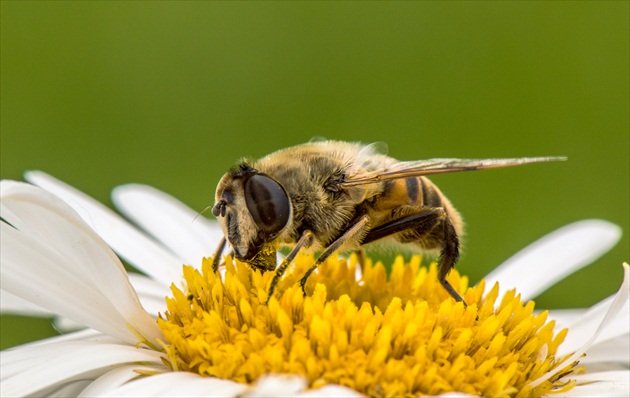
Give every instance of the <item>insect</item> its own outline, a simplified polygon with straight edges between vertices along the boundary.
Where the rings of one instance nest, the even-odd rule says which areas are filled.
[[[362,246],[375,241],[388,240],[415,247],[419,250],[439,252],[439,282],[454,299],[463,302],[462,298],[445,278],[458,260],[463,223],[459,214],[439,189],[425,176],[435,174],[512,166],[530,163],[565,160],[561,157],[548,157],[497,159],[435,159],[412,161],[399,161],[384,154],[380,144],[365,145],[338,141],[318,141],[283,149],[255,161],[243,159],[224,175],[218,184],[212,213],[219,219],[224,235],[214,258],[214,269],[218,269],[219,259],[227,240],[236,258],[263,272],[276,270],[269,289],[268,298],[272,296],[276,286],[288,266],[300,251],[321,252],[314,264],[299,281],[305,295],[305,283],[312,272],[336,250],[359,250]],[[282,246],[293,248],[276,269],[276,250]]]

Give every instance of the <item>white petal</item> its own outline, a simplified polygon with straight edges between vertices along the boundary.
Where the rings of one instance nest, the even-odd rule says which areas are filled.
[[[569,326],[586,313],[587,309],[581,308],[575,308],[571,309],[551,309],[547,311],[549,312],[548,319],[556,321],[556,330],[558,330]],[[536,311],[537,314],[541,311]]]
[[[623,397],[627,398],[630,394],[630,371],[626,370],[620,371],[612,371],[596,373],[588,373],[571,377],[577,379],[578,385],[567,392],[562,393],[562,396],[567,397]]]
[[[568,327],[569,331],[563,343],[559,348],[558,353],[561,355],[577,350],[584,342],[598,330],[600,324],[607,314],[616,296],[612,296],[591,307],[572,323]],[[625,303],[620,303],[621,307],[617,316],[608,320],[608,327],[600,332],[594,343],[601,342],[630,333],[630,304],[627,297]]]
[[[52,387],[41,390],[38,392],[38,396],[45,397],[72,397],[77,396],[90,384],[91,380],[76,380],[64,384],[52,386]]]
[[[174,252],[188,264],[193,265],[198,265],[203,257],[209,257],[213,255],[223,235],[222,231],[216,222],[211,222],[173,197],[152,187],[138,184],[130,184],[117,187],[112,193],[112,199],[117,208],[126,216]]]
[[[116,389],[109,391],[101,396],[112,397],[145,397],[149,396],[154,397],[234,397],[238,396],[249,387],[247,385],[238,383],[231,381],[207,377],[202,377],[197,374],[186,372],[169,372],[132,381]]]
[[[358,392],[347,387],[336,385],[327,385],[317,389],[308,390],[304,392],[300,393],[294,396],[305,398],[333,397],[347,397],[351,398],[358,397],[364,397],[364,395]]]
[[[79,397],[85,397],[106,396],[109,392],[118,388],[131,380],[137,378],[139,374],[138,371],[153,372],[160,370],[153,367],[144,367],[133,364],[135,365],[121,366],[103,374],[90,383],[79,395]]]
[[[53,388],[76,380],[93,379],[115,366],[139,362],[161,364],[160,354],[154,351],[117,344],[96,344],[92,342],[67,342],[60,344],[50,344],[30,347],[26,349],[4,351],[1,358],[3,372],[0,390],[0,396],[17,396],[34,395],[43,390]],[[4,370],[21,367],[19,372],[11,372],[11,376],[5,377]],[[37,350],[37,355],[29,351]]]
[[[617,365],[626,369],[630,367],[630,334],[626,334],[621,336],[598,343],[590,347],[586,356],[580,359],[580,363],[586,365],[587,371],[592,372],[595,368],[600,369],[613,367]]]
[[[54,251],[11,227],[0,224],[2,252],[1,257],[0,282],[3,289],[50,311],[124,340],[131,342],[134,337],[126,328],[126,321],[103,295],[89,283],[85,283],[72,271],[75,264],[67,261]]]
[[[139,231],[117,214],[102,204],[81,192],[45,173],[37,171],[32,171],[25,174],[25,179],[32,183],[41,187],[59,197],[75,209],[84,220],[90,226],[123,258],[138,269],[167,286],[181,278],[181,266],[184,261]]]
[[[38,340],[15,347],[13,347],[9,350],[21,350],[27,347],[44,345],[49,344],[59,344],[63,342],[78,341],[92,341],[100,344],[103,343],[120,343],[120,340],[110,336],[105,335],[100,332],[93,329],[82,329],[84,330],[77,331],[62,335],[50,337],[45,339]]]
[[[146,276],[134,273],[129,273],[129,279],[132,285],[137,292],[143,307],[150,315],[157,317],[158,313],[164,313],[166,309],[166,305],[165,298],[171,296],[171,291],[160,283],[147,277]]]
[[[295,395],[306,387],[306,379],[300,376],[278,375],[269,375],[258,379],[254,385],[249,390],[240,396],[253,398],[272,397],[290,397]]]
[[[560,348],[559,354],[563,354],[577,350],[588,337],[592,336],[599,327],[599,323],[604,317],[614,297],[610,297],[592,307],[578,319],[569,326],[569,331]],[[614,319],[610,320],[611,325],[599,335],[596,341],[603,341],[617,337],[628,333],[628,305],[626,302],[625,309],[619,311],[619,315]]]
[[[549,378],[560,369],[577,360],[581,357],[583,353],[587,352],[603,331],[613,323],[618,316],[621,310],[628,305],[628,300],[630,296],[630,265],[624,263],[624,278],[622,284],[604,317],[594,333],[574,353],[558,364],[553,369],[527,385],[534,388]],[[559,349],[557,355],[561,355]],[[568,332],[571,333],[571,328]]]
[[[1,381],[12,377],[22,372],[27,371],[34,365],[52,360],[56,360],[58,353],[63,351],[78,344],[99,346],[110,345],[120,345],[121,341],[90,329],[36,341],[15,347],[2,351],[2,355],[0,359],[2,364]]]
[[[126,271],[116,256],[91,228],[87,226],[75,212],[57,197],[39,188],[26,184],[2,180],[2,200],[0,206],[2,217],[18,230],[2,222],[1,288],[55,313],[127,341],[135,338],[127,329],[127,323],[131,325],[150,341],[162,336],[155,322],[142,308],[137,296],[129,282]]]
[[[547,235],[533,243],[513,256],[498,267],[485,278],[487,287],[491,287],[498,281],[502,290],[516,287],[524,300],[530,300],[566,276],[591,263],[612,248],[620,240],[622,232],[619,227],[606,221],[593,219],[573,223],[559,229]]]
[[[65,317],[56,316],[53,320],[53,325],[55,329],[61,333],[69,333],[82,330],[86,328],[87,326],[77,322]]]
[[[20,297],[14,295],[0,288],[0,311],[4,314],[13,314],[37,317],[52,317],[54,314]]]
[[[171,291],[169,286],[165,286],[158,282],[144,275],[136,273],[129,273],[128,276],[131,283],[133,285],[139,296],[151,297],[155,298],[159,298],[163,300],[167,296],[171,296]]]

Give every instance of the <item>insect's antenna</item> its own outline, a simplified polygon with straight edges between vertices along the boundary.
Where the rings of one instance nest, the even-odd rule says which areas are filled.
[[[193,222],[204,213],[208,210],[212,208],[214,206],[210,205],[201,210],[193,219],[192,222]]]

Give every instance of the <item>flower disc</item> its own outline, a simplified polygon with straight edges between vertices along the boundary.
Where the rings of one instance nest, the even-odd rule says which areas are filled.
[[[384,265],[366,260],[360,280],[356,278],[357,261],[354,255],[347,259],[328,259],[308,281],[305,298],[297,282],[314,261],[311,255],[302,255],[296,259],[267,305],[267,292],[274,272],[261,273],[227,256],[225,277],[212,272],[211,260],[204,259],[201,271],[185,265],[183,274],[188,288],[181,290],[172,285],[173,297],[167,299],[168,310],[158,321],[167,340],[164,344],[171,368],[250,384],[266,374],[303,374],[311,389],[330,384],[343,385],[370,396],[406,396],[435,395],[453,391],[486,396],[536,396],[571,388],[573,383],[564,379],[574,365],[556,371],[556,376],[531,389],[527,384],[554,368],[562,359],[554,356],[566,333],[566,329],[554,334],[554,321],[547,322],[547,311],[535,315],[533,301],[523,303],[513,290],[498,300],[498,284],[484,296],[484,281],[468,289],[468,280],[452,270],[448,279],[457,291],[463,292],[467,307],[454,301],[438,282],[436,264],[421,268],[418,256],[405,265],[402,257],[397,258],[388,279]]]

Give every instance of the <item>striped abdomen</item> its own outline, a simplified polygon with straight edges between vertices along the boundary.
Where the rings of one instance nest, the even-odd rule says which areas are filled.
[[[383,190],[381,194],[376,197],[373,203],[373,209],[383,217],[385,212],[390,213],[389,217],[385,217],[382,222],[390,221],[393,218],[398,218],[402,212],[406,214],[413,213],[423,208],[443,208],[451,220],[458,234],[462,234],[462,223],[460,215],[454,208],[449,201],[441,192],[438,187],[425,177],[420,176],[418,177],[412,176],[383,182]]]

